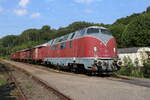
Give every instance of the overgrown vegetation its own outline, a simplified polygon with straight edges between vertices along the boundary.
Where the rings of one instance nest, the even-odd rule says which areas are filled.
[[[71,24],[66,27],[59,28],[58,30],[52,29],[50,26],[46,25],[44,26],[40,29],[30,29],[23,31],[21,35],[15,36],[17,35],[9,35],[4,37],[0,39],[0,57],[6,57],[12,52],[26,48],[29,48],[39,44],[44,43],[52,39],[69,33],[83,28],[86,27],[94,25],[103,26],[111,30],[113,34],[113,35],[117,40],[118,47],[122,48],[125,47],[132,47],[149,46],[150,44],[150,7],[148,7],[147,10],[141,13],[130,15],[132,16],[126,16],[128,17],[118,19],[116,22],[111,25],[100,24],[85,22],[75,22]]]
[[[150,61],[149,63],[150,60],[148,59],[143,63],[143,67],[138,66],[138,64],[133,64],[131,59],[129,58],[131,57],[124,57],[124,61],[125,65],[123,66],[122,67],[120,71],[116,73],[116,74],[128,76],[135,77],[144,78],[142,77],[149,78],[150,78]]]
[[[8,82],[6,80],[0,77],[0,86],[2,86],[6,84]]]
[[[149,78],[150,78],[150,63],[144,63],[143,74],[144,77]]]

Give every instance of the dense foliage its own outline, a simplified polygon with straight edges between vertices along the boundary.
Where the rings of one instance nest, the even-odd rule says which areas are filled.
[[[150,46],[150,13],[142,12],[144,13],[138,14],[134,14],[128,17],[124,18],[122,18],[118,20],[112,25],[109,27],[111,31],[112,31],[114,36],[116,37],[117,41],[119,47],[131,47],[135,46],[137,47],[146,46]]]
[[[131,58],[130,57],[126,57],[125,56],[124,61],[126,64],[127,65],[122,66],[121,70],[114,74],[129,76],[134,77],[144,78],[142,77],[149,78],[150,78],[150,59],[146,59],[143,64],[143,67],[139,67],[137,63],[137,65],[133,64]]]
[[[51,29],[51,27],[47,25],[44,26],[40,29],[30,29],[23,31],[21,35],[16,36],[14,35],[10,35],[6,36],[1,39],[0,40],[0,57],[4,57],[8,55],[12,52],[23,49],[28,48],[30,48],[36,45],[44,43],[54,38],[67,34],[72,32],[83,28],[86,27],[94,25],[102,26],[107,27],[107,25],[102,24],[98,24],[83,22],[75,22],[69,25],[69,26],[64,28],[62,27],[57,30],[53,29]]]
[[[22,34],[17,36],[13,35],[9,35],[4,37],[0,39],[0,56],[4,56],[8,55],[12,52],[22,49],[31,47],[39,44],[44,43],[54,38],[67,34],[76,30],[82,29],[82,28],[94,25],[103,26],[111,30],[113,34],[114,37],[116,37],[118,47],[130,47],[137,46],[135,47],[144,46],[149,46],[150,44],[150,7],[148,7],[146,11],[138,14],[134,14],[130,16],[128,16],[124,18],[119,19],[114,23],[111,25],[99,24],[84,22],[75,22],[71,24],[66,27],[62,27],[56,30],[57,29],[52,29],[50,26],[46,25],[44,26],[40,29],[29,29],[22,32]]]

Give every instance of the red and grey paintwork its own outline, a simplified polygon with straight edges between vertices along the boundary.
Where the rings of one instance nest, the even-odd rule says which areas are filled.
[[[77,65],[84,65],[84,68],[87,70],[99,71],[104,72],[108,71],[112,72],[118,70],[119,68],[116,61],[117,61],[117,50],[115,38],[110,34],[107,34],[101,33],[101,29],[106,30],[108,29],[102,27],[92,26],[79,31],[77,31],[68,35],[52,40],[47,44],[49,44],[49,48],[47,57],[43,60],[46,62],[49,62],[55,65],[63,67],[74,64]],[[99,29],[100,30],[99,33],[91,33],[89,34],[87,33],[88,29],[92,29],[91,28]],[[63,41],[59,42],[56,41],[58,41],[67,37],[67,39]],[[61,46],[64,46],[65,45],[64,49],[63,47],[61,49]]]
[[[72,33],[52,40],[47,43],[47,45],[43,45],[37,46],[33,48],[17,52],[15,53],[17,54],[12,54],[11,58],[16,59],[29,59],[32,61],[39,61],[48,64],[48,63],[59,66],[60,69],[80,69],[80,68],[93,71],[97,71],[102,73],[107,72],[111,72],[116,71],[120,69],[119,65],[117,61],[118,59],[116,41],[115,39],[106,28],[102,27],[94,26],[90,26],[92,27],[85,28],[81,30]],[[19,52],[21,56],[17,56]],[[22,56],[24,55],[29,55],[27,56]]]

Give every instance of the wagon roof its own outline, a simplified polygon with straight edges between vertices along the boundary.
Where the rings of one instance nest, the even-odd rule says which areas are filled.
[[[47,44],[47,43],[39,45],[38,45],[34,47],[33,48],[43,47],[48,45]],[[18,53],[16,52],[21,52],[26,51],[32,49],[32,48],[28,48],[21,50],[15,52]]]
[[[48,43],[43,43],[45,44],[38,45],[32,48],[35,48],[47,46]]]

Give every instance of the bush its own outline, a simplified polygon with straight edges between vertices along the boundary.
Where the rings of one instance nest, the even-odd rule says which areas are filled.
[[[129,58],[131,57],[126,57],[125,56],[124,61],[126,65],[127,66],[122,66],[121,70],[118,72],[117,73],[117,74],[122,75],[136,77],[143,77],[143,72],[141,71],[141,67],[136,66],[133,64],[131,59]]]
[[[143,71],[144,77],[149,78],[150,78],[150,63],[144,63]]]
[[[5,79],[0,78],[0,86],[5,85],[7,82]]]

